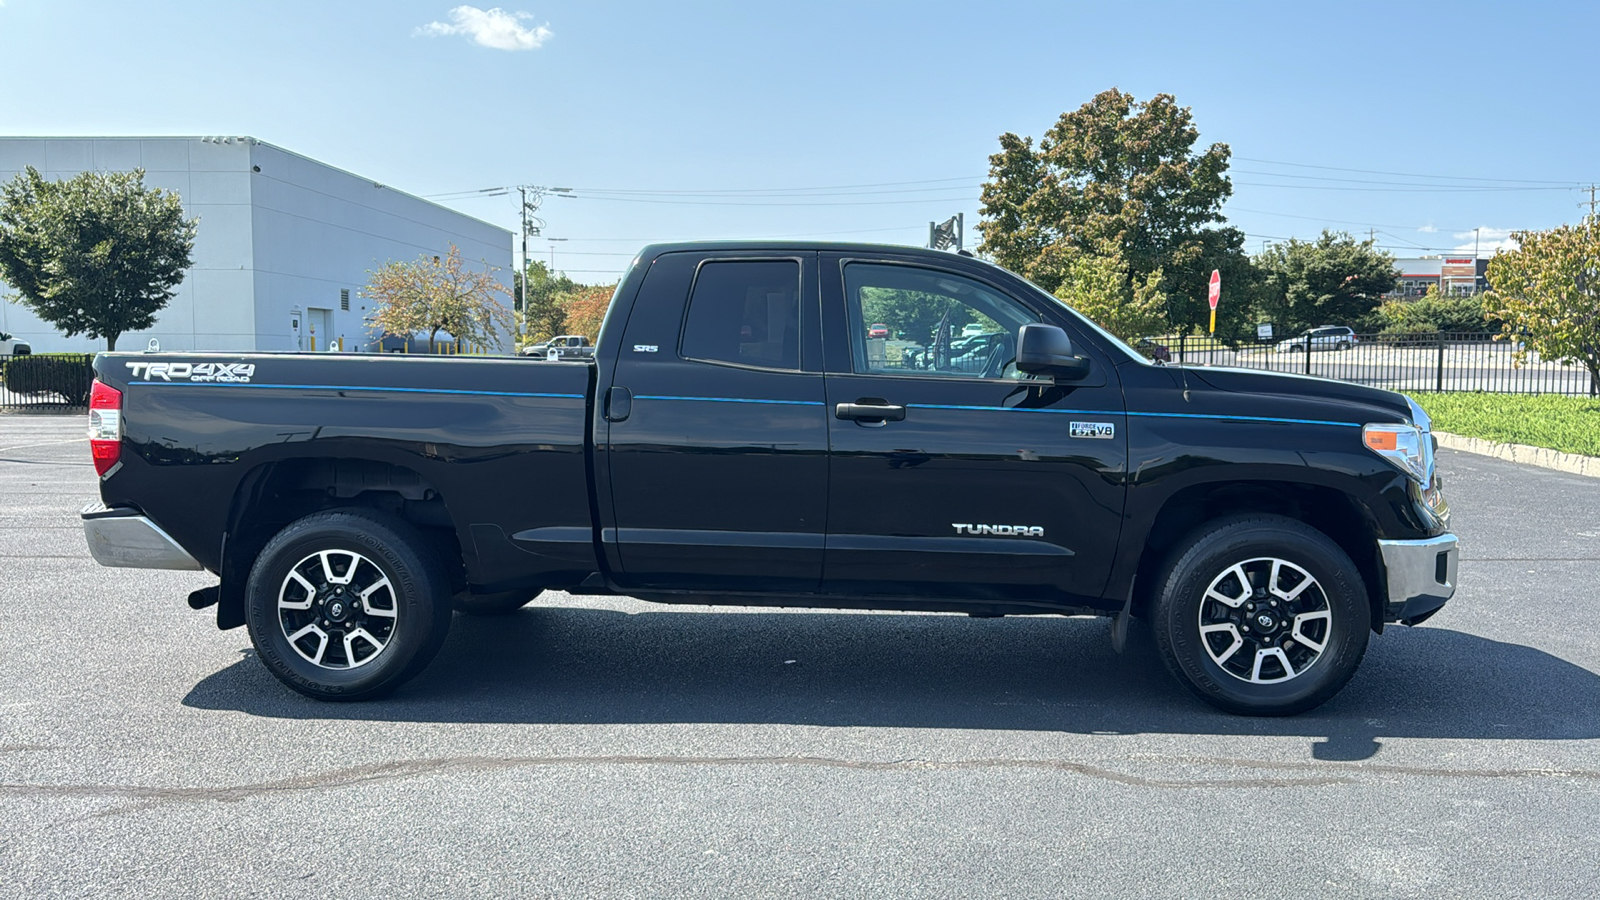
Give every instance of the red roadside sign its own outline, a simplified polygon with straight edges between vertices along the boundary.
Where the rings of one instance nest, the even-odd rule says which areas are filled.
[[[1216,323],[1216,311],[1220,297],[1221,283],[1220,272],[1214,269],[1209,279],[1208,300],[1211,312],[1209,333],[1214,334]]]

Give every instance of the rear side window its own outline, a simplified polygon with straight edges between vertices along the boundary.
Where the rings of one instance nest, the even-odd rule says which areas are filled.
[[[680,347],[684,358],[798,371],[800,355],[799,328],[800,265],[797,261],[710,261],[699,268],[692,291]]]

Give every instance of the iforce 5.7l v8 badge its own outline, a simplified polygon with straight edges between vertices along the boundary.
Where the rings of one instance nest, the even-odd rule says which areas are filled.
[[[1113,423],[1072,421],[1070,425],[1070,437],[1077,438],[1110,439],[1114,437],[1115,427]]]

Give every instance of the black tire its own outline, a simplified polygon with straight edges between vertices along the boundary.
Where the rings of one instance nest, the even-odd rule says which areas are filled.
[[[458,592],[453,599],[453,606],[455,610],[467,615],[480,616],[496,616],[514,613],[537,597],[540,591],[532,589],[525,589],[485,594],[474,594],[468,591]]]
[[[388,693],[421,671],[434,657],[445,639],[451,619],[450,590],[445,571],[422,536],[404,521],[383,513],[359,509],[318,512],[291,523],[270,540],[253,565],[246,588],[247,626],[258,656],[272,674],[293,690],[320,700],[351,701],[375,698]],[[345,598],[365,593],[364,598],[340,604]]]
[[[1347,342],[1341,341],[1336,344],[1336,351],[1346,351],[1350,350],[1352,345]]]
[[[1243,715],[1284,716],[1311,710],[1333,696],[1349,681],[1363,657],[1369,638],[1371,615],[1365,583],[1348,555],[1326,535],[1299,521],[1280,516],[1259,514],[1228,517],[1205,525],[1181,542],[1157,579],[1152,623],[1157,646],[1167,668],[1201,699],[1223,710]]]

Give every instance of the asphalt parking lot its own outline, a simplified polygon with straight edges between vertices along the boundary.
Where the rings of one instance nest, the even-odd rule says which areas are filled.
[[[1376,636],[1356,680],[1324,708],[1287,720],[1237,719],[1205,708],[1168,677],[1141,634],[1117,657],[1103,620],[658,607],[625,599],[550,595],[508,619],[459,618],[433,666],[388,701],[323,705],[286,691],[254,661],[244,629],[222,632],[183,600],[207,575],[100,568],[87,555],[75,512],[96,494],[80,417],[0,416],[0,896],[567,896],[1594,897],[1600,879],[1600,481],[1445,451],[1440,458],[1463,546],[1460,592],[1427,626]]]

